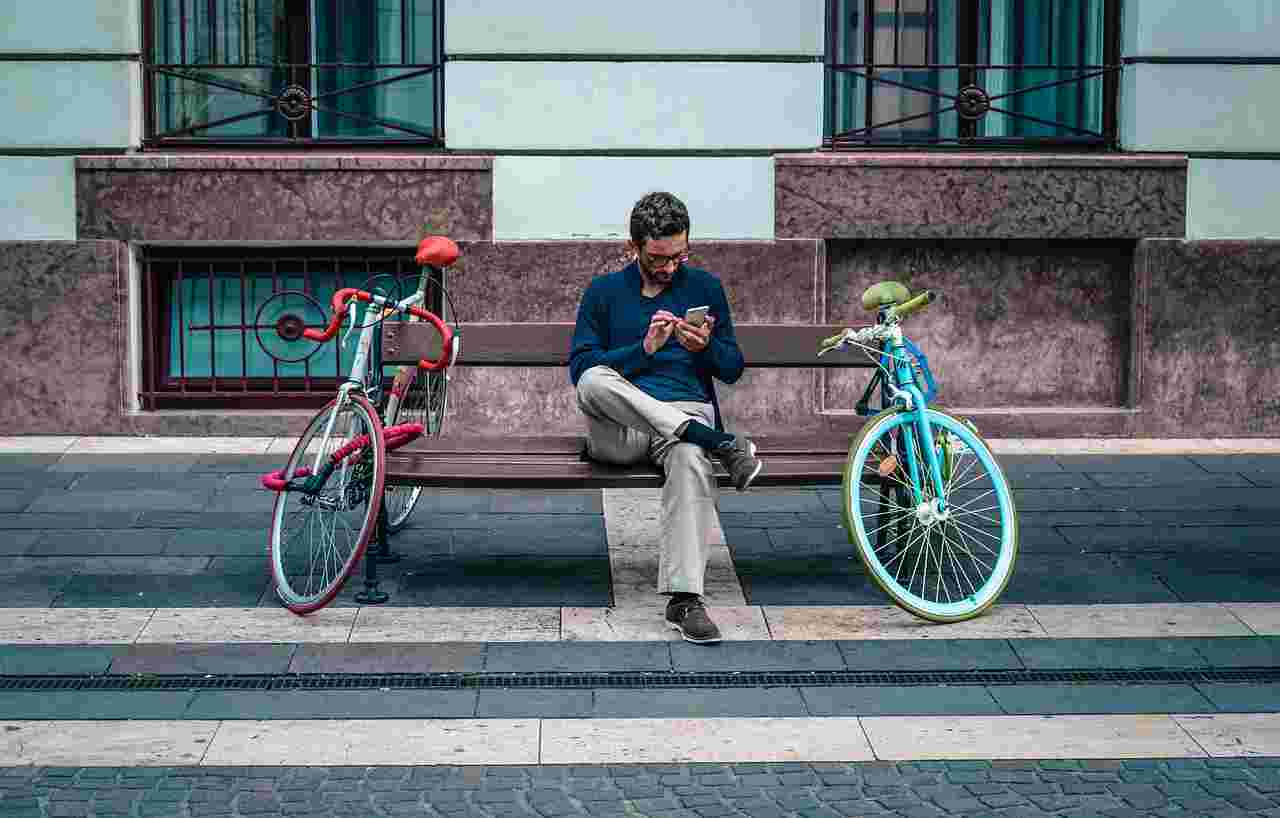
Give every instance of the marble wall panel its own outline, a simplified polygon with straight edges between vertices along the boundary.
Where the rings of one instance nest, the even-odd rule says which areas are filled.
[[[489,239],[493,234],[491,160],[460,156],[456,161],[425,163],[421,157],[385,161],[380,157],[168,157],[164,155],[77,160],[77,237],[159,242],[222,241],[343,242],[416,241],[426,223],[459,239]]]
[[[1280,430],[1280,290],[1276,285],[1280,271],[1280,241],[1194,241],[1151,240],[1138,243],[1135,270],[1140,290],[1135,337],[1139,351],[1136,376],[1140,405],[1140,434],[1160,437],[1275,436]]]
[[[593,276],[619,270],[630,261],[624,242],[591,241],[587,242],[464,242],[462,256],[451,277],[451,291],[461,320],[478,322],[527,321],[574,321],[581,295]],[[690,262],[720,277],[730,301],[735,323],[801,323],[810,321],[817,313],[817,276],[821,261],[822,243],[810,240],[770,242],[694,241]]]
[[[124,430],[122,380],[124,366],[121,317],[126,248],[119,242],[109,241],[0,242],[0,354],[6,363],[0,370],[0,413],[6,418],[6,434],[112,433]]]
[[[827,249],[830,268],[828,316],[832,322],[869,323],[872,317],[861,309],[861,291],[877,281],[889,279],[905,282],[913,292],[932,288],[943,297],[905,325],[909,336],[922,349],[939,384],[939,403],[959,407],[1029,407],[1042,411],[1051,407],[1123,407],[1128,399],[1128,379],[1132,244],[1026,241],[991,242],[963,241],[832,241]],[[832,410],[852,409],[865,386],[868,373],[832,373],[826,380],[825,407]]]
[[[1038,238],[1100,238],[1185,237],[1186,157],[1174,156],[1107,155],[1077,156],[982,154],[824,154],[776,156],[776,237],[781,238]]]

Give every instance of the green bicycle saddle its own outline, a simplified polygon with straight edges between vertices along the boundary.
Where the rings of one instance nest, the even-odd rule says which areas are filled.
[[[866,311],[875,311],[882,307],[906,302],[910,297],[910,293],[906,286],[897,281],[882,281],[867,288],[862,295],[862,305]]]

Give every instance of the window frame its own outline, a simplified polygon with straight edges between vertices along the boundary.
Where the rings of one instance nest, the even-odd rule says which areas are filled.
[[[390,269],[404,280],[416,280],[422,269],[413,260],[413,248],[338,246],[267,247],[167,246],[143,245],[139,257],[141,288],[141,379],[137,397],[142,411],[173,410],[247,409],[268,410],[319,408],[332,399],[340,382],[347,378],[354,348],[341,346],[346,326],[328,344],[335,350],[332,367],[312,372],[312,361],[319,363],[324,354],[318,352],[303,366],[305,375],[281,375],[278,363],[273,376],[248,376],[250,355],[267,356],[253,336],[254,310],[245,297],[245,279],[307,276],[307,287],[328,317],[328,292],[314,293],[315,278],[327,275],[326,264],[334,270],[345,269],[342,263],[364,265],[368,277]],[[225,269],[238,267],[241,284],[241,322],[238,326],[217,323],[212,296],[209,316],[215,323],[192,331],[241,331],[241,374],[217,374],[216,342],[210,344],[210,375],[186,375],[184,362],[178,362],[179,374],[171,374],[174,321],[170,308],[177,291],[176,283],[193,278],[180,272],[186,267],[204,267],[212,289],[216,279],[226,277]],[[436,287],[429,295],[427,308],[441,315],[442,290]],[[213,264],[225,265],[220,275],[214,271]],[[273,284],[273,293],[290,288]],[[375,330],[374,344],[379,345],[381,333]],[[253,265],[271,265],[271,269],[253,269]],[[188,332],[178,342],[181,349]]]
[[[178,69],[202,66],[198,63],[160,63],[156,61],[157,50],[155,17],[157,4],[166,0],[143,0],[142,17],[143,46],[141,55],[143,108],[142,148],[219,148],[243,146],[256,148],[349,147],[413,146],[440,149],[445,148],[444,115],[444,41],[443,0],[429,0],[432,6],[433,61],[429,63],[373,63],[359,65],[366,68],[403,67],[414,69],[405,74],[388,80],[381,80],[368,85],[383,85],[429,73],[433,80],[433,124],[430,134],[416,132],[395,123],[371,118],[374,122],[390,129],[405,132],[404,136],[353,137],[349,136],[324,137],[311,134],[304,136],[215,136],[177,135],[189,131],[205,130],[197,127],[159,133],[158,110],[159,95],[156,87],[159,75],[180,76]],[[292,54],[289,62],[272,65],[299,71],[307,77],[308,95],[302,100],[309,112],[336,113],[332,108],[315,108],[314,99],[325,94],[312,87],[314,68],[341,64],[295,62]],[[283,92],[296,84],[290,83],[283,89],[275,89],[275,96],[263,95],[264,105],[261,113],[267,117],[282,116]],[[317,25],[308,5],[302,40],[310,43]],[[231,64],[202,67],[237,67]],[[230,120],[249,118],[241,115]],[[309,0],[293,0],[303,4]]]
[[[934,136],[903,139],[893,130],[878,138],[874,132],[898,122],[874,122],[874,107],[866,101],[857,125],[841,133],[836,118],[841,92],[836,78],[843,72],[874,76],[878,70],[888,69],[904,73],[910,70],[957,70],[957,88],[973,85],[980,69],[1011,64],[979,62],[982,0],[956,0],[957,60],[953,63],[937,63],[937,55],[926,53],[933,61],[918,65],[878,61],[874,46],[876,26],[862,25],[858,33],[863,39],[863,53],[872,55],[860,63],[838,63],[840,14],[856,3],[860,21],[879,15],[876,0],[826,0],[826,21],[824,63],[823,149],[833,151],[879,150],[891,149],[1004,148],[1094,151],[1120,150],[1117,117],[1121,63],[1121,0],[1102,0],[1102,62],[1098,65],[1063,65],[1062,69],[1077,69],[1083,76],[1053,83],[1060,85],[1101,77],[1101,135],[1072,139],[1030,136],[976,136],[976,120],[960,117],[956,137],[937,134],[937,115],[955,110],[956,96],[941,90],[930,91],[933,100],[929,117]],[[895,0],[893,12],[895,52],[899,38],[897,20],[903,13],[900,0]],[[1036,85],[1008,93],[1007,99],[1040,87]],[[1007,119],[1031,118],[1026,115],[1006,113]],[[1021,55],[1022,43],[1020,39],[1014,43],[1015,53]],[[1057,123],[1060,127],[1073,128],[1072,123]],[[866,83],[869,91],[876,80]],[[939,101],[950,107],[939,108]]]

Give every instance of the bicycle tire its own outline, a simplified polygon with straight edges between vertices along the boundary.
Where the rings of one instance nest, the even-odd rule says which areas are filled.
[[[280,490],[275,503],[269,540],[269,562],[277,596],[288,609],[297,614],[311,613],[331,603],[356,567],[376,529],[385,479],[385,442],[382,422],[367,399],[356,394],[334,399],[313,416],[294,449],[280,477],[285,481],[305,475],[314,467],[319,453],[322,462],[338,462],[315,491]],[[325,433],[333,418],[332,433]]]
[[[387,401],[383,420],[388,427],[407,422],[421,422],[426,436],[438,436],[442,429],[447,408],[447,394],[448,380],[446,372],[421,371],[416,367],[401,367],[397,373]],[[397,486],[386,487],[383,501],[387,510],[387,534],[393,534],[406,527],[423,491],[421,486]]]
[[[842,483],[842,512],[847,533],[870,577],[898,606],[920,618],[941,623],[962,621],[978,616],[994,604],[1011,579],[1018,548],[1018,522],[1012,491],[990,448],[967,422],[933,406],[926,410],[942,470],[950,477],[944,485],[949,516],[930,521],[926,509],[902,504],[901,496],[913,489],[904,459],[898,459],[908,429],[914,431],[915,414],[897,406],[871,417],[851,445]],[[918,442],[913,442],[922,476],[927,470]],[[922,494],[926,501],[934,499],[935,490],[928,484]],[[888,482],[894,484],[891,492],[883,490]],[[934,592],[929,591],[931,569]],[[947,582],[954,580],[954,594]],[[910,575],[902,577],[910,564]]]

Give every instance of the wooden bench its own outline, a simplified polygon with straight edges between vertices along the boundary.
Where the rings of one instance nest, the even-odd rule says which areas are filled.
[[[431,487],[572,489],[662,486],[664,476],[652,466],[621,467],[583,460],[584,436],[500,437],[451,431],[443,438],[423,438],[387,455],[387,483]],[[790,435],[751,434],[766,465],[752,487],[838,484],[841,480],[852,433],[863,421],[855,416],[829,422],[822,433]],[[565,370],[565,390],[571,390],[567,375],[568,355],[573,328],[571,323],[464,324],[459,367],[557,367]],[[841,331],[844,325],[746,325],[734,327],[748,368],[801,368],[872,367],[865,358],[846,354],[816,358],[818,341]],[[439,355],[439,337],[431,326],[420,323],[385,322],[382,331],[382,356],[385,364],[409,364]],[[366,560],[366,600],[377,598],[376,562],[394,560],[383,539]],[[721,487],[731,486],[727,473],[717,463],[717,474]],[[732,431],[733,417],[726,419]]]

